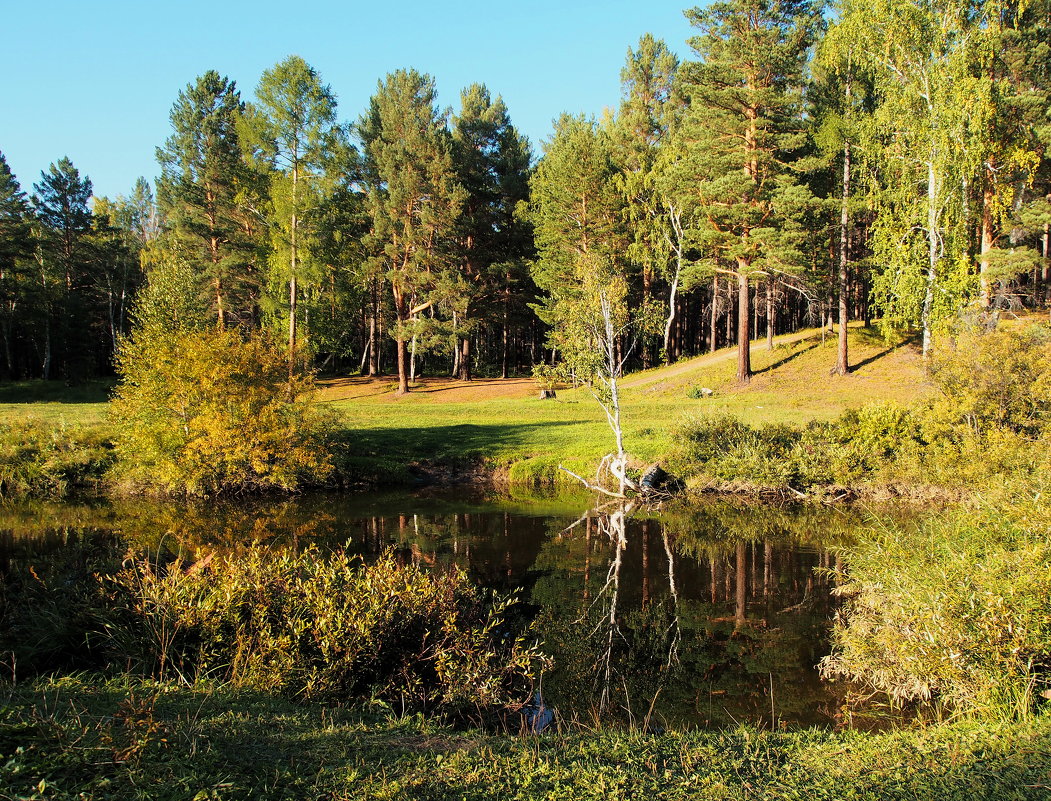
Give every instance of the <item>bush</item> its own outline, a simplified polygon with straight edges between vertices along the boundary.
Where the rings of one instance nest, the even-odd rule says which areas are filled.
[[[110,412],[116,425],[116,442],[120,473],[127,486],[170,494],[207,496],[219,493],[279,489],[288,490],[324,480],[333,470],[326,443],[329,420],[311,402],[312,382],[302,374],[290,378],[286,356],[268,341],[257,337],[243,339],[238,332],[205,329],[165,332],[156,329],[133,337],[119,353],[118,368],[121,378]]]
[[[689,419],[681,426],[672,438],[680,444],[674,460],[686,471],[695,474],[700,473],[712,479],[724,482],[746,482],[774,488],[794,487],[800,483],[799,462],[794,456],[803,432],[788,425],[772,424],[752,427],[727,414]]]
[[[103,431],[73,426],[58,426],[33,420],[11,423],[0,423],[0,498],[35,496],[64,497],[77,490],[97,486],[115,459],[112,443]]]
[[[114,659],[135,658],[146,672],[192,679],[205,677],[292,696],[333,701],[375,697],[414,708],[464,711],[528,699],[533,670],[539,663],[538,653],[507,631],[507,614],[513,600],[496,598],[475,587],[461,570],[428,574],[415,565],[402,565],[389,553],[369,565],[341,550],[326,556],[312,548],[295,555],[253,548],[238,556],[215,557],[185,569],[177,563],[162,571],[146,561],[134,562],[110,581],[111,605],[118,614],[105,628]]]
[[[932,519],[916,529],[876,529],[869,540],[845,552],[847,573],[840,591],[848,599],[837,618],[833,633],[833,653],[820,666],[826,675],[852,679],[883,693],[899,703],[936,701],[952,709],[973,713],[1025,716],[1041,693],[1051,685],[1051,517],[1037,495],[1035,501],[1015,500],[976,512]]]
[[[1025,328],[1001,328],[987,332],[967,331],[936,353],[931,364],[931,377],[941,391],[941,398],[931,406],[932,416],[942,424],[941,435],[950,435],[949,425],[978,436],[998,428],[1033,437],[1038,436],[1051,418],[1051,330],[1045,325],[1033,325]]]

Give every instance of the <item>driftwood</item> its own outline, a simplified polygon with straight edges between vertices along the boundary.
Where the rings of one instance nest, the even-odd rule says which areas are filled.
[[[589,481],[559,464],[559,469],[581,482],[587,489],[616,498],[625,498],[627,489],[639,494],[640,486],[626,474],[627,468],[627,455],[607,454],[599,463],[594,481]],[[616,491],[608,489],[604,484],[603,480],[607,474],[615,480]]]

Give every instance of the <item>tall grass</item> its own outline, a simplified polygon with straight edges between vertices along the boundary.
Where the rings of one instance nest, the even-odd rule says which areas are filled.
[[[64,497],[78,490],[98,490],[115,459],[111,437],[104,429],[79,426],[55,425],[34,419],[0,423],[0,497],[6,498],[35,496]]]
[[[949,711],[1017,719],[1029,715],[1051,691],[1051,511],[1035,492],[1026,499],[1019,492],[1006,501],[989,503],[976,510],[950,512],[915,527],[891,527],[873,531],[871,537],[845,551],[846,572],[839,592],[846,598],[833,629],[833,653],[822,661],[822,671],[828,676],[848,678],[885,694],[898,703],[936,703]]]
[[[190,565],[129,555],[120,567],[119,548],[72,543],[44,569],[29,564],[12,569],[3,586],[0,650],[12,654],[22,673],[105,668],[190,684],[204,680],[313,700],[340,701],[377,697],[405,709],[434,710],[465,716],[530,699],[533,676],[545,660],[519,624],[514,597],[498,597],[477,587],[460,570],[430,571],[386,553],[371,564],[342,550],[326,553],[312,547],[297,553],[254,546],[212,555]]]

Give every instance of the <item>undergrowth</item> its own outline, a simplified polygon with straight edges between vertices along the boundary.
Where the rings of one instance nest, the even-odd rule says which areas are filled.
[[[979,725],[963,723],[877,734],[807,730],[774,733],[744,726],[727,730],[654,733],[622,730],[568,731],[521,737],[453,729],[420,716],[404,715],[382,703],[351,707],[293,703],[265,693],[201,686],[190,689],[148,682],[102,681],[90,674],[4,689],[5,699],[0,725],[0,795],[66,801],[84,798],[134,799],[410,799],[414,800],[563,799],[577,801],[635,798],[667,800],[760,798],[769,801],[915,801],[1029,801],[1046,796],[1051,785],[1051,717],[1041,716],[1022,723]]]

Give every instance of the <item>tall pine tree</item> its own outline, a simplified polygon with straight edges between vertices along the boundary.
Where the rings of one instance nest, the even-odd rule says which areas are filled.
[[[738,381],[750,381],[751,280],[772,280],[779,272],[792,272],[800,262],[794,215],[810,194],[800,185],[788,164],[803,141],[800,107],[803,73],[809,51],[821,27],[821,4],[810,0],[731,0],[688,11],[687,16],[700,33],[689,41],[701,60],[688,66],[685,89],[691,105],[684,124],[695,169],[693,186],[701,216],[698,242],[706,258],[736,279],[738,295]]]

